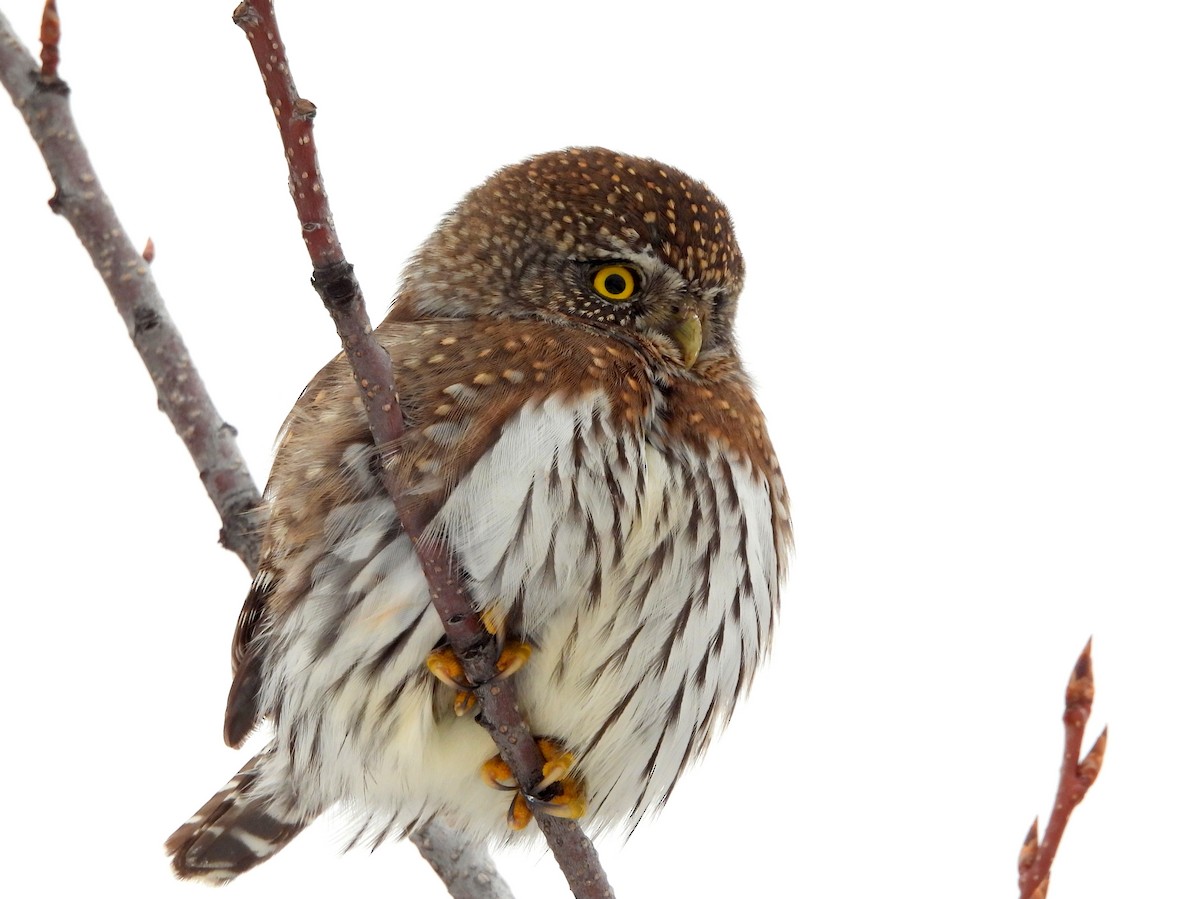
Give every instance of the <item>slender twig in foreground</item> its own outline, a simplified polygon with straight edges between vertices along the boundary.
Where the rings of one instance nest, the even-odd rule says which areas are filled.
[[[289,169],[289,183],[314,269],[313,283],[334,320],[363,399],[374,442],[384,454],[399,441],[404,429],[391,360],[374,337],[358,283],[343,253],[335,231],[326,192],[320,176],[313,136],[314,103],[300,98],[291,75],[271,0],[248,0],[235,9],[234,19],[250,41],[280,132]],[[518,712],[512,681],[496,680],[497,642],[482,622],[458,573],[458,566],[442,543],[415,539],[427,522],[416,517],[403,497],[402,490],[386,464],[382,466],[384,482],[406,532],[411,535],[430,587],[431,599],[441,619],[449,641],[472,683],[483,685],[475,690],[481,712],[478,720],[487,729],[526,794],[534,794],[543,774],[544,757]],[[612,893],[593,846],[575,822],[545,814],[537,803],[531,803],[535,816],[576,897],[611,897]]]
[[[1046,827],[1044,838],[1038,843],[1038,823],[1036,817],[1025,839],[1018,860],[1020,899],[1046,899],[1052,864],[1068,820],[1073,810],[1082,800],[1100,772],[1107,742],[1107,726],[1102,732],[1086,755],[1081,760],[1080,753],[1084,731],[1090,715],[1094,696],[1094,686],[1090,639],[1076,662],[1067,687],[1063,719],[1065,732],[1063,757],[1055,803]]]
[[[189,450],[222,522],[221,543],[240,558],[252,575],[257,571],[260,544],[255,515],[261,498],[237,445],[235,430],[221,419],[160,296],[149,267],[155,251],[150,240],[140,255],[119,222],[92,167],[70,112],[67,85],[57,77],[59,21],[53,0],[45,6],[41,31],[43,46],[41,69],[0,12],[0,79],[23,115],[56,187],[50,207],[69,220],[101,275],[158,390],[159,405]],[[445,883],[453,899],[511,899],[512,895],[484,850],[435,822],[414,833],[411,838]]]

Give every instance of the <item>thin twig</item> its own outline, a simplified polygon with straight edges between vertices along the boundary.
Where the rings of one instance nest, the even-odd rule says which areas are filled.
[[[1103,762],[1107,739],[1107,726],[1082,760],[1080,754],[1084,731],[1090,716],[1094,691],[1090,638],[1075,665],[1067,687],[1063,719],[1065,735],[1062,763],[1055,803],[1046,827],[1044,838],[1038,843],[1038,820],[1034,820],[1023,844],[1018,861],[1020,899],[1046,899],[1052,865],[1071,813],[1082,800],[1098,776]]]
[[[50,84],[58,81],[59,43],[61,34],[60,23],[55,0],[47,0],[44,7],[39,39],[42,45],[40,77],[44,83]]]
[[[159,407],[169,417],[188,449],[222,521],[221,543],[240,558],[252,575],[258,570],[260,542],[254,517],[261,498],[237,445],[235,430],[221,419],[159,294],[148,266],[155,254],[152,240],[139,255],[120,224],[93,170],[70,112],[67,85],[57,77],[59,20],[52,0],[46,4],[41,31],[43,64],[40,69],[0,12],[0,77],[40,149],[56,189],[50,207],[69,220],[103,278],[159,393]],[[454,831],[434,822],[412,834],[412,839],[443,880],[453,899],[512,899],[512,894],[485,852]]]
[[[335,322],[364,401],[374,442],[384,453],[401,439],[403,428],[391,359],[374,338],[357,279],[340,246],[318,167],[312,129],[316,106],[298,96],[270,0],[249,0],[238,5],[233,18],[248,36],[280,130],[289,169],[289,180],[302,231],[314,268],[313,283]],[[385,463],[383,480],[405,530],[411,535],[428,582],[432,601],[438,612],[451,645],[476,689],[481,724],[487,729],[526,794],[535,794],[545,759],[518,712],[513,682],[496,680],[497,641],[483,624],[459,575],[459,568],[444,543],[415,539],[427,522],[419,519],[405,502],[402,489]],[[538,803],[531,803],[535,816],[575,895],[581,899],[613,896],[593,846],[575,822],[545,814]]]

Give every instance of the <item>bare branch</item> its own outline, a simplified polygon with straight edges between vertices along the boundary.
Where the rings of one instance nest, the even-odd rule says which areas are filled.
[[[47,4],[40,34],[46,43],[41,70],[15,35],[6,19],[0,14],[0,77],[44,158],[56,189],[49,207],[68,220],[102,278],[157,389],[159,408],[166,414],[191,455],[210,498],[222,520],[221,542],[253,570],[257,567],[257,540],[253,535],[259,494],[237,445],[235,429],[222,421],[161,298],[149,265],[126,234],[100,184],[75,125],[68,102],[68,86],[57,77],[58,18],[52,3]]]
[[[1086,755],[1081,760],[1080,753],[1084,731],[1090,716],[1094,692],[1090,638],[1075,665],[1067,687],[1064,715],[1064,748],[1057,795],[1042,841],[1038,843],[1038,825],[1036,819],[1025,840],[1018,861],[1020,899],[1045,899],[1052,865],[1071,813],[1082,800],[1098,776],[1103,760],[1107,739],[1107,726],[1102,732]]]
[[[41,30],[43,48],[41,69],[17,38],[5,16],[0,12],[0,77],[41,151],[56,188],[50,207],[69,220],[100,273],[158,390],[159,408],[167,414],[188,449],[222,521],[221,543],[240,558],[252,575],[257,571],[260,542],[254,518],[261,498],[236,443],[236,431],[221,419],[188,355],[183,340],[169,316],[149,270],[155,251],[152,239],[138,255],[101,187],[70,113],[67,86],[57,75],[59,21],[53,1],[46,3]],[[412,839],[443,880],[453,899],[509,899],[513,896],[484,850],[448,828],[434,822],[412,834]]]
[[[362,394],[374,442],[384,454],[402,438],[403,426],[390,358],[374,338],[358,282],[339,244],[317,162],[311,124],[317,107],[300,97],[292,79],[271,0],[251,0],[239,4],[232,17],[250,40],[280,131],[288,164],[291,190],[314,270],[313,283],[334,320]],[[411,534],[449,641],[471,682],[480,685],[475,691],[481,711],[479,721],[488,730],[526,795],[535,795],[545,759],[519,713],[511,681],[495,680],[498,649],[494,637],[484,626],[458,573],[458,566],[443,544],[415,539],[427,522],[418,519],[408,507],[399,485],[385,463],[383,479],[406,531]],[[577,898],[613,896],[592,843],[574,822],[546,814],[538,803],[531,803],[536,819]]]
[[[497,899],[513,899],[513,895],[504,881],[500,879],[489,856],[479,845],[465,841],[462,836],[435,819],[410,835],[410,839],[445,884],[451,895],[457,899],[468,899],[487,896]]]

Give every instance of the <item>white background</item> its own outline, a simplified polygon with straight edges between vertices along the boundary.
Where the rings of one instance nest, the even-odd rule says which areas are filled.
[[[1066,833],[1051,896],[1197,896],[1197,599],[1200,534],[1200,264],[1200,59],[1194,3],[933,3],[329,3],[281,1],[282,23],[301,92],[319,105],[317,140],[339,230],[379,318],[405,259],[460,195],[499,166],[539,151],[590,142],[660,158],[704,179],[731,207],[750,270],[739,333],[792,490],[798,546],[773,659],[730,728],[656,821],[600,849],[621,898],[686,895],[1014,897],[1017,849],[1033,815],[1047,815],[1057,776],[1062,688],[1078,650],[1094,634],[1098,696],[1090,737],[1112,725],[1106,769]],[[37,895],[203,896],[202,888],[173,881],[159,843],[242,763],[220,740],[231,630],[249,579],[216,542],[218,522],[98,279],[66,224],[45,208],[52,186],[16,112],[0,109],[0,295],[3,299],[4,706],[6,879]],[[244,36],[229,22],[232,2],[62,1],[64,73],[91,157],[135,242],[154,236],[158,283],[261,486],[277,426],[308,378],[338,348],[334,331],[310,287],[273,123]],[[408,843],[341,857],[338,823],[323,820],[273,862],[229,887],[226,896],[439,896],[441,889]],[[507,852],[498,860],[520,897],[567,895],[552,861],[541,852]],[[39,1],[0,0],[25,42],[36,40]]]

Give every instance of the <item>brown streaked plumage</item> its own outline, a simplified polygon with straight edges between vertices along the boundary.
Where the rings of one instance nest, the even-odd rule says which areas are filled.
[[[476,600],[510,637],[530,643],[534,652],[514,681],[532,730],[571,753],[590,829],[631,828],[661,800],[727,717],[769,645],[790,536],[786,491],[761,415],[732,338],[744,267],[726,210],[703,184],[656,162],[593,148],[548,153],[502,170],[464,198],[410,262],[393,308],[375,333],[394,360],[408,431],[386,457],[415,502],[422,539],[447,541]],[[268,514],[261,566],[237,627],[225,739],[236,746],[264,716],[275,726],[275,740],[167,843],[178,874],[222,883],[274,854],[314,817],[338,802],[360,818],[362,842],[401,834],[433,815],[479,839],[504,837],[507,797],[482,783],[477,770],[495,751],[482,728],[450,711],[454,695],[424,664],[443,636],[411,545],[376,474],[378,462],[346,360],[338,356],[315,377],[285,423],[265,499]]]

